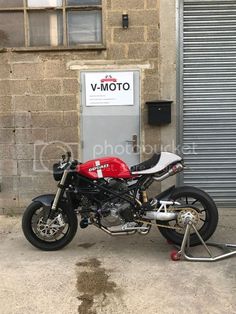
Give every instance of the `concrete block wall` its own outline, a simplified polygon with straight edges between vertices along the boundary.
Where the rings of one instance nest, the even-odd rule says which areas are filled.
[[[77,81],[75,73],[66,70],[66,62],[61,58],[54,60],[53,56],[33,53],[23,55],[9,52],[0,54],[0,168],[1,180],[0,207],[2,211],[9,208],[20,208],[25,206],[35,195],[55,190],[55,185],[49,172],[44,169],[59,157],[59,151],[57,141],[78,143],[78,116],[76,94],[77,96]],[[42,166],[39,161],[42,149],[46,150],[42,157],[45,161]]]
[[[160,147],[160,127],[152,127],[147,124],[147,109],[145,105],[146,101],[160,98],[161,93],[160,86],[159,58],[160,38],[160,3],[166,0],[105,0],[103,7],[105,19],[105,50],[97,50],[57,52],[14,52],[10,51],[0,53],[0,183],[1,187],[0,198],[0,213],[10,209],[14,210],[25,207],[33,197],[43,193],[54,193],[56,186],[50,172],[44,170],[52,167],[53,162],[61,155],[62,150],[59,141],[69,144],[73,151],[75,157],[79,157],[78,145],[80,140],[80,125],[79,106],[80,88],[78,82],[78,73],[67,68],[68,61],[77,60],[114,60],[114,66],[120,62],[134,62],[147,61],[152,63],[152,68],[144,70],[144,75],[141,86],[143,144]],[[121,26],[121,17],[124,12],[129,14],[129,28],[124,30]],[[39,160],[43,158],[43,163]]]

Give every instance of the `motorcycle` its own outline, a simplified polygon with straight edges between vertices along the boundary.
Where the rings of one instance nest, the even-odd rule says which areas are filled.
[[[48,194],[35,197],[24,213],[22,221],[22,229],[27,240],[34,246],[42,250],[51,251],[60,249],[69,244],[75,236],[78,225],[77,216],[80,216],[80,228],[84,229],[92,225],[113,236],[120,235],[132,235],[136,233],[147,235],[153,225],[157,226],[161,234],[169,241],[177,245],[181,245],[183,239],[186,223],[190,220],[194,223],[199,233],[204,241],[208,240],[216,229],[218,221],[218,210],[212,198],[205,192],[197,188],[190,186],[177,187],[173,186],[153,198],[148,198],[147,190],[153,182],[163,180],[184,170],[183,158],[175,154],[167,152],[162,152],[141,163],[130,168],[121,159],[114,157],[105,157],[92,160],[83,163],[71,159],[71,153],[67,152],[67,156],[63,155],[61,161],[53,165],[53,175],[55,180],[59,182],[56,194]],[[190,236],[190,246],[200,245],[200,240],[193,231]]]

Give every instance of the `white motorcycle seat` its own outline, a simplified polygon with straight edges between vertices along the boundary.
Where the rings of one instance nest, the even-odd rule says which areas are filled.
[[[170,165],[182,160],[183,159],[179,156],[175,154],[167,152],[162,152],[158,154],[155,154],[149,159],[137,165],[131,167],[131,173],[135,175],[155,174],[163,170]]]

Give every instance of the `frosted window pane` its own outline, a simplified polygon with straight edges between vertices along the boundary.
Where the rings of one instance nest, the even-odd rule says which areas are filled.
[[[71,6],[82,5],[99,5],[101,4],[101,0],[67,0],[67,5]]]
[[[68,31],[69,45],[75,45],[79,43],[101,43],[102,39],[102,22],[101,11],[68,11]]]
[[[62,14],[58,12],[29,12],[30,38],[30,46],[57,46],[62,45],[63,41],[63,29]]]
[[[62,0],[28,0],[28,7],[58,7],[62,6]]]
[[[0,46],[3,47],[21,47],[25,45],[24,34],[24,19],[23,12],[1,12],[0,15]]]

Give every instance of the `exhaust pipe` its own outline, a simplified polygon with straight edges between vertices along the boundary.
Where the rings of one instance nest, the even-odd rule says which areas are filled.
[[[93,225],[97,227],[99,229],[100,229],[111,236],[118,236],[131,235],[135,234],[137,230],[123,231],[111,231],[106,228],[107,227],[100,226],[96,223],[94,221]]]
[[[178,164],[173,165],[171,169],[169,169],[169,171],[163,175],[159,177],[158,176],[154,176],[153,179],[156,181],[161,181],[180,172],[184,169],[184,165],[180,163],[176,163]]]
[[[177,213],[166,212],[150,211],[146,211],[144,216],[142,217],[148,220],[155,220],[168,221],[173,220],[177,218]]]

